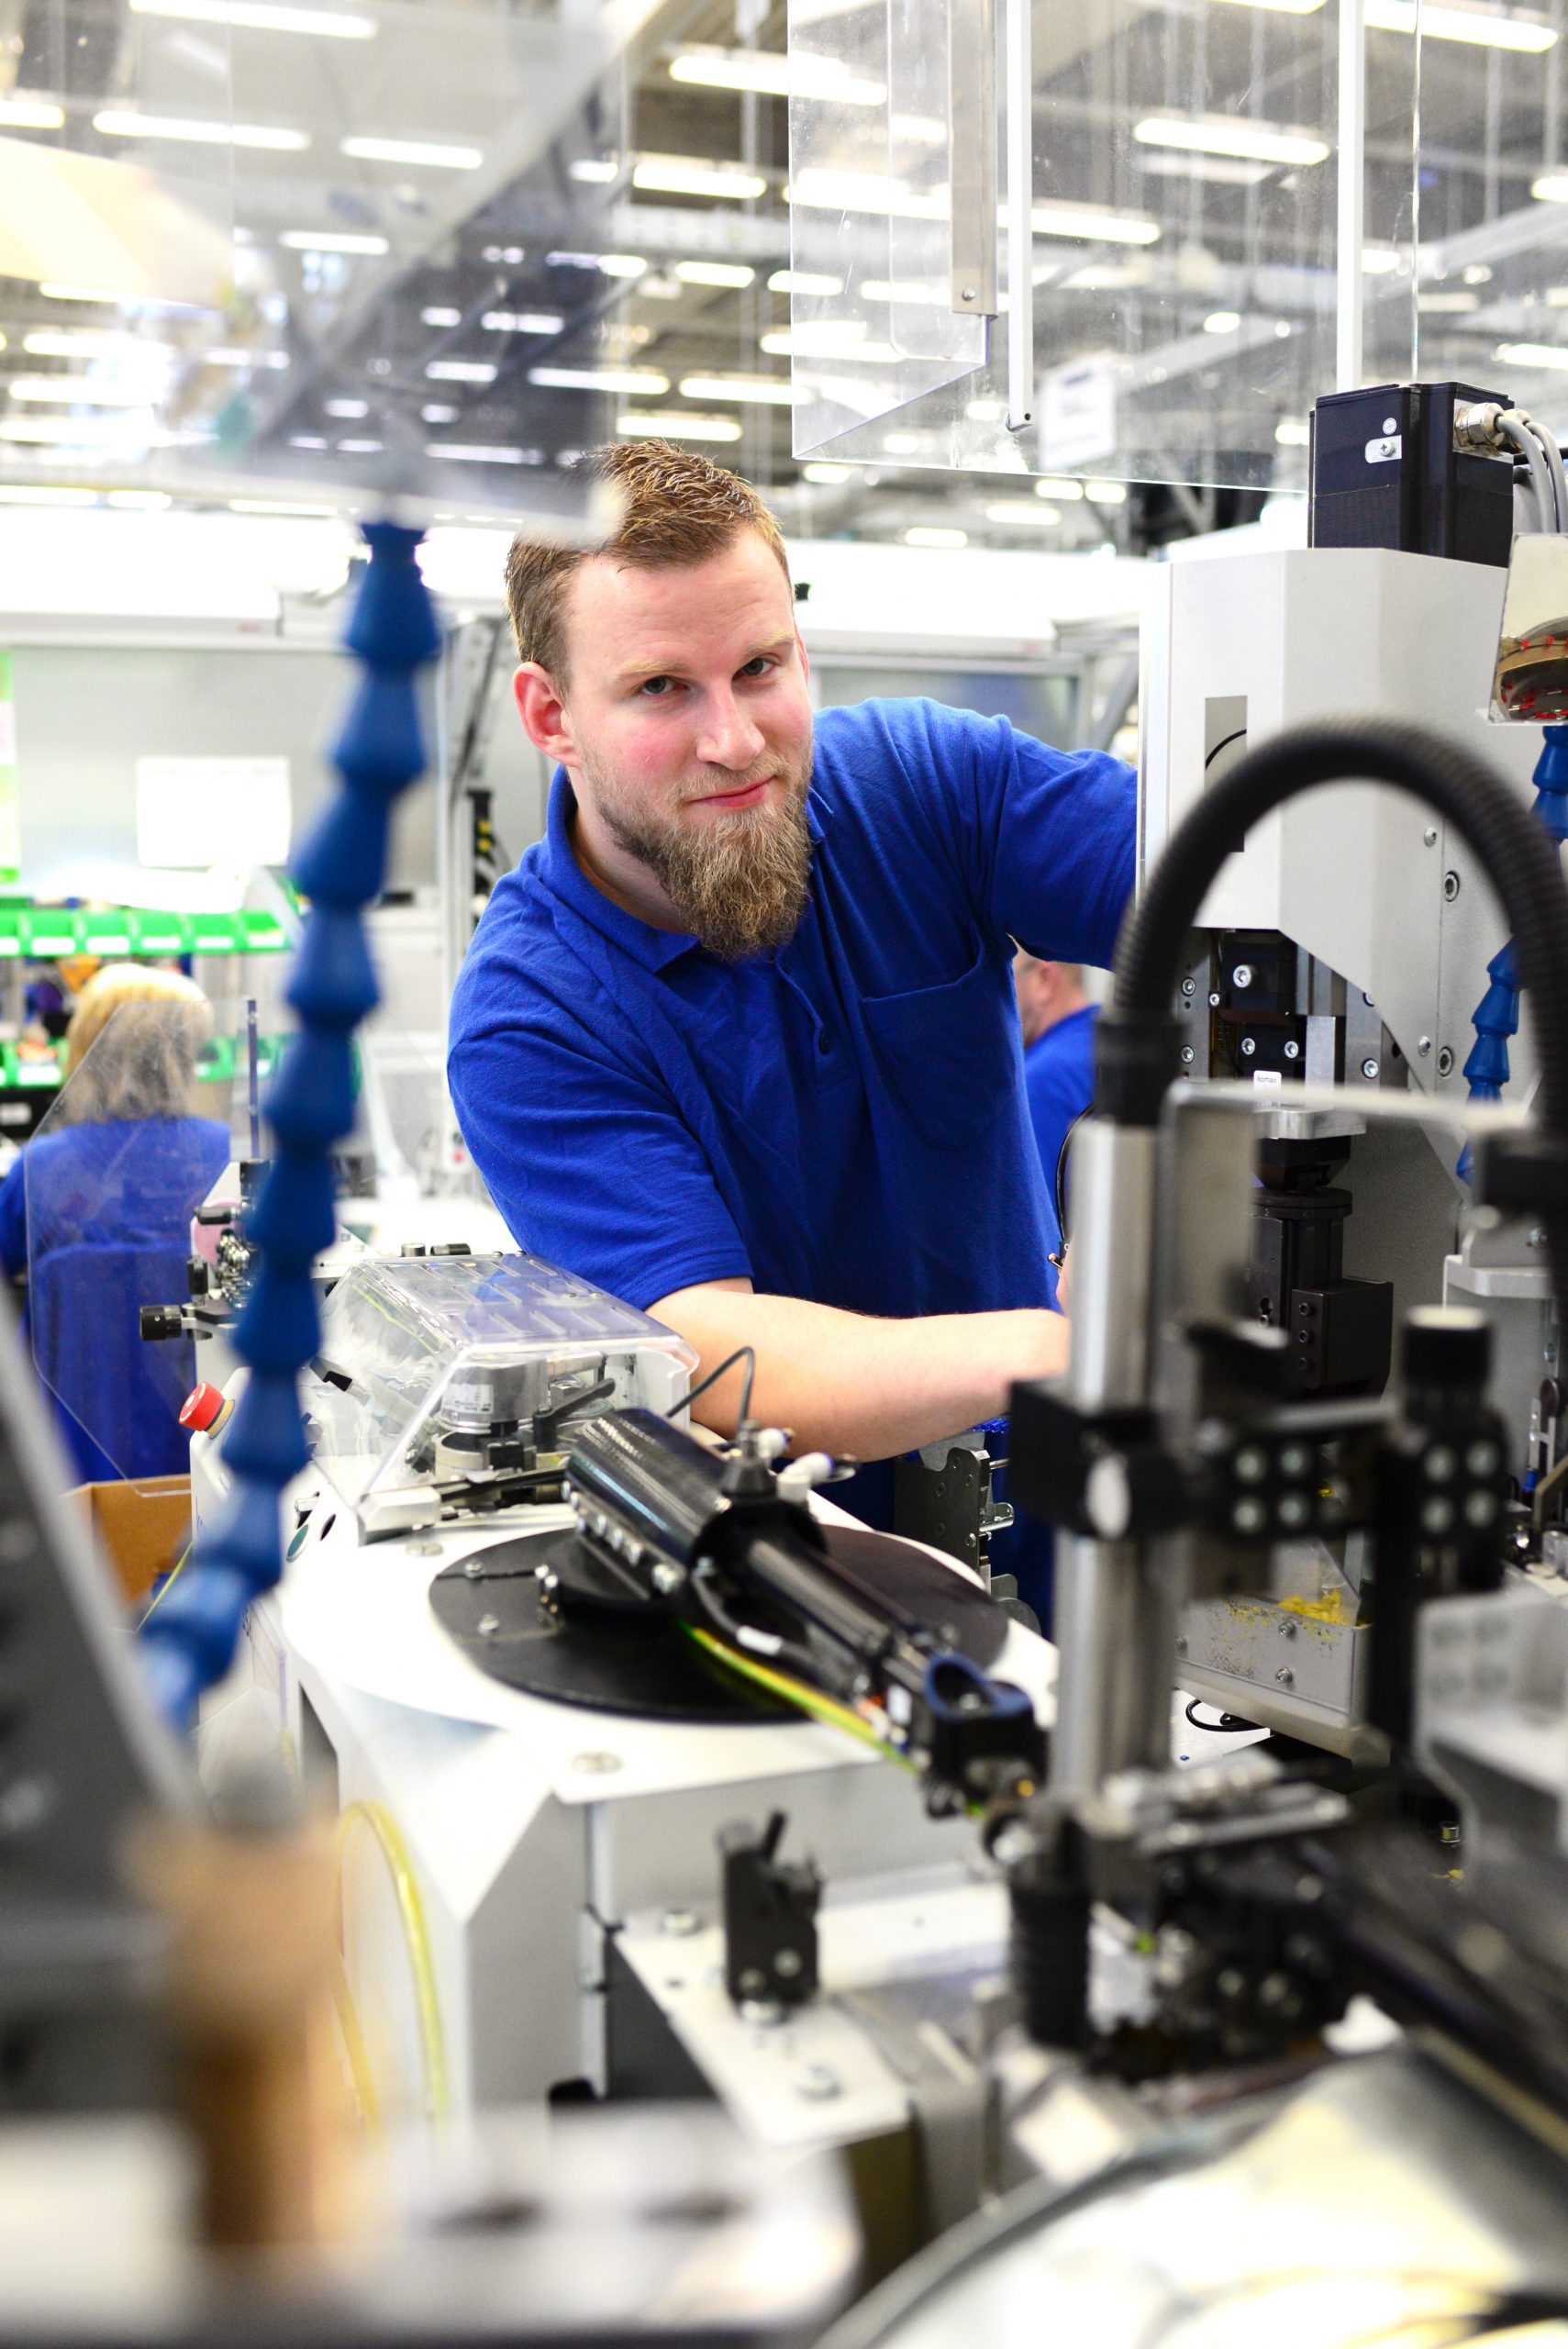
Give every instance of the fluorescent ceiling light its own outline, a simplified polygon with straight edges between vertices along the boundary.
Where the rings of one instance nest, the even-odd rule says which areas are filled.
[[[105,108],[93,117],[93,128],[106,136],[226,146],[247,150],[299,152],[310,147],[309,135],[293,128],[144,114],[128,109]]]
[[[803,469],[803,477],[808,482],[821,485],[839,485],[851,478],[852,469],[848,466],[822,461],[806,462]]]
[[[95,505],[97,493],[90,488],[59,485],[0,485],[0,503],[20,505],[72,506],[79,507]]]
[[[884,341],[858,340],[845,329],[852,323],[859,331],[860,322],[823,322],[769,331],[759,337],[760,348],[765,355],[796,358],[825,358],[867,364],[896,364],[902,356]]]
[[[1203,331],[1212,336],[1225,336],[1237,332],[1241,323],[1240,314],[1233,311],[1221,309],[1208,314],[1203,321]]]
[[[562,367],[540,366],[528,369],[528,381],[539,387],[599,391],[632,395],[660,395],[669,391],[670,382],[663,373],[650,370],[618,369],[612,366]]]
[[[131,335],[112,329],[63,328],[30,330],[23,338],[22,350],[30,356],[68,359],[166,362],[174,357],[172,347],[159,341],[142,340]]]
[[[618,161],[613,158],[581,157],[573,160],[568,166],[568,176],[580,183],[589,184],[610,184],[619,176],[621,166]]]
[[[911,455],[918,453],[922,446],[921,435],[905,431],[894,431],[884,437],[883,445],[884,451],[895,456]]]
[[[290,363],[288,355],[281,351],[272,350],[261,351],[228,346],[208,349],[202,355],[204,363],[228,367],[275,370],[286,368]]]
[[[1446,314],[1458,315],[1473,313],[1480,307],[1480,296],[1473,292],[1453,290],[1418,293],[1417,302],[1418,311],[1423,314],[1442,315]]]
[[[334,417],[345,420],[361,419],[369,414],[368,403],[359,399],[341,397],[326,400],[325,412]]]
[[[767,280],[769,290],[782,294],[833,297],[844,293],[844,282],[838,277],[820,273],[804,272],[785,268],[773,272]]]
[[[122,408],[150,408],[154,400],[144,384],[129,387],[102,384],[90,378],[62,375],[13,376],[6,387],[12,399],[27,404],[98,406]]]
[[[1568,370],[1568,347],[1552,346],[1531,342],[1508,342],[1498,346],[1494,356],[1498,362],[1507,365],[1547,370]]]
[[[20,418],[9,417],[0,417],[0,439],[22,442],[96,445],[107,443],[128,448],[144,444],[150,436],[149,409],[135,415],[128,413],[72,417],[45,417]],[[161,434],[155,436],[165,444],[174,436]]]
[[[1378,275],[1395,273],[1407,265],[1406,255],[1399,248],[1384,245],[1366,245],[1362,250],[1362,267],[1364,274]]]
[[[1273,437],[1276,444],[1283,448],[1307,448],[1310,442],[1310,428],[1304,420],[1284,417],[1276,424]]]
[[[41,282],[37,289],[43,297],[54,300],[118,306],[121,297],[115,293],[94,290],[55,282]]]
[[[1245,158],[1284,165],[1309,166],[1322,162],[1330,154],[1329,145],[1304,131],[1262,123],[1217,117],[1197,119],[1149,117],[1135,125],[1133,136],[1139,143],[1181,150]]]
[[[1089,501],[1101,505],[1118,506],[1127,503],[1128,492],[1124,484],[1113,482],[1092,480],[1084,484],[1085,495]]]
[[[387,239],[377,234],[326,230],[297,229],[282,231],[278,241],[284,248],[304,252],[352,254],[374,257],[385,255],[390,250]]]
[[[288,445],[294,448],[313,451],[323,451],[328,448],[328,442],[323,437],[316,435],[295,435],[289,437]]]
[[[445,329],[458,327],[462,324],[462,313],[457,308],[442,306],[424,307],[420,314],[422,323],[433,328]]]
[[[535,460],[537,452],[532,456],[522,449],[491,444],[456,444],[430,443],[426,446],[426,456],[447,461],[467,462],[484,462],[517,465]]]
[[[1365,23],[1369,28],[1413,35],[1418,28],[1422,38],[1442,39],[1537,55],[1553,47],[1558,38],[1555,28],[1542,21],[1480,9],[1433,5],[1433,0],[1365,0]]]
[[[1031,225],[1035,234],[1134,245],[1150,245],[1159,240],[1162,233],[1159,223],[1145,215],[1103,209],[1064,201],[1035,204],[1031,208]]]
[[[639,299],[680,300],[683,289],[677,281],[651,272],[639,282],[638,289]]]
[[[427,377],[433,380],[450,381],[486,384],[493,383],[498,371],[492,363],[459,359],[438,359],[428,362],[424,371]]]
[[[1531,196],[1541,202],[1559,203],[1568,202],[1568,173],[1560,172],[1542,175],[1531,183]]]
[[[1040,476],[1033,484],[1033,494],[1040,499],[1051,499],[1061,502],[1080,502],[1084,496],[1084,484],[1076,479]]]
[[[484,150],[436,142],[373,136],[351,136],[339,141],[339,151],[349,159],[443,169],[473,170],[484,164]]]
[[[792,406],[796,395],[792,385],[784,379],[731,375],[693,375],[682,378],[679,386],[681,396],[694,400],[732,401],[742,404],[779,406]]]
[[[64,127],[64,110],[51,102],[14,97],[0,100],[0,128],[21,128],[55,129]]]
[[[167,510],[175,502],[168,492],[139,489],[117,489],[107,492],[106,502],[110,507],[124,510],[159,511]]]
[[[846,105],[882,106],[888,96],[884,83],[855,74],[841,60],[802,52],[759,51],[703,48],[682,51],[670,61],[670,78],[684,84],[784,96],[797,95]]]
[[[290,503],[260,499],[235,498],[228,501],[228,510],[238,513],[262,516],[285,516],[291,518],[336,519],[338,509],[330,506]]]
[[[960,549],[968,545],[967,533],[962,529],[930,526],[916,526],[905,530],[902,535],[903,543],[912,547],[936,549]]]
[[[432,403],[423,406],[420,410],[421,419],[434,425],[444,425],[455,420],[459,411],[456,407],[444,404]]]
[[[1181,153],[1154,148],[1137,159],[1144,173],[1164,177],[1200,181],[1208,184],[1254,186],[1268,177],[1273,167],[1268,163],[1224,157]]]
[[[272,4],[272,0],[128,0],[131,13],[183,20],[227,25],[239,29],[271,31],[334,39],[364,39],[375,37],[379,27],[373,17],[345,12]]]
[[[691,284],[740,289],[751,286],[757,273],[751,266],[728,262],[694,260],[679,262],[674,266],[673,274],[678,281]]]
[[[986,518],[992,522],[1007,526],[1036,527],[1050,527],[1060,523],[1062,518],[1059,508],[1037,500],[1011,499],[988,503],[984,509]]]
[[[380,453],[384,446],[379,439],[340,439],[337,445],[339,452],[352,455]]]
[[[965,406],[965,416],[968,420],[988,424],[1000,423],[1005,417],[1007,411],[1006,402],[993,398],[982,397],[968,401]]]
[[[764,175],[740,168],[714,163],[696,157],[644,156],[633,166],[632,187],[640,192],[685,195],[745,201],[764,195],[768,184]]]
[[[484,314],[480,322],[484,329],[495,332],[531,335],[553,335],[560,332],[564,323],[563,317],[558,313],[539,311],[509,312],[497,310]]]
[[[642,277],[650,267],[646,257],[627,253],[607,253],[596,256],[595,264],[602,273],[611,277],[631,280]]]
[[[652,438],[717,443],[737,442],[742,436],[742,425],[733,417],[670,410],[638,413],[622,413],[617,417],[616,431],[622,438]]]
[[[934,279],[899,281],[867,279],[862,281],[859,291],[864,300],[908,306],[934,306],[951,309],[951,295],[950,286]]]

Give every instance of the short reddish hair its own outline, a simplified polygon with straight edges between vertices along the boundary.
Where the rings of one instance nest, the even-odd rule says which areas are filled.
[[[612,486],[625,503],[615,532],[596,548],[574,548],[532,540],[519,532],[509,551],[506,570],[506,600],[521,661],[537,664],[559,683],[566,677],[564,602],[571,579],[583,562],[601,554],[648,570],[699,564],[728,548],[741,532],[750,529],[773,551],[788,579],[787,555],[776,521],[757,491],[739,476],[700,455],[656,439],[608,445],[585,455],[574,469]]]

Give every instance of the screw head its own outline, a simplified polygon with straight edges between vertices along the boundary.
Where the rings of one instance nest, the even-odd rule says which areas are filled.
[[[1380,1072],[1380,1063],[1376,1058],[1369,1057],[1362,1063],[1362,1074],[1364,1079],[1376,1080]]]
[[[1195,1049],[1189,1045],[1184,1045],[1180,1052],[1180,1060],[1183,1065],[1192,1065],[1195,1060]]]
[[[1440,1077],[1446,1077],[1451,1074],[1454,1063],[1454,1056],[1451,1049],[1446,1046],[1440,1049],[1438,1059],[1438,1071]]]
[[[1208,1004],[1211,1008],[1216,1008],[1219,1007],[1222,999],[1220,994],[1217,991],[1211,991],[1208,996]]]
[[[803,1969],[803,1961],[799,1953],[792,1948],[785,1947],[779,1950],[773,1959],[773,1972],[784,1980],[793,1980],[799,1976]]]
[[[1251,985],[1253,976],[1252,967],[1243,963],[1234,967],[1231,975],[1233,985],[1240,989],[1245,989]]]
[[[1296,1040],[1292,1039],[1285,1041],[1283,1048],[1284,1058],[1288,1061],[1295,1061],[1300,1057],[1300,1045]]]
[[[1432,1048],[1432,1040],[1429,1037],[1423,1037],[1418,1040],[1418,1054],[1422,1057],[1426,1057],[1430,1054]]]
[[[1450,869],[1444,874],[1443,887],[1443,894],[1445,900],[1451,903],[1456,899],[1461,891],[1461,877],[1457,870]]]
[[[1429,848],[1437,845],[1439,834],[1436,827],[1429,826],[1425,829],[1423,835],[1424,845]]]
[[[1288,1687],[1294,1685],[1294,1672],[1290,1666],[1282,1664],[1276,1671],[1274,1675],[1276,1682],[1283,1687]]]
[[[976,291],[973,288],[962,288],[961,294],[962,300],[967,303],[973,303],[976,298]]]
[[[1241,1055],[1246,1058],[1250,1058],[1255,1055],[1256,1050],[1256,1043],[1254,1039],[1250,1036],[1245,1036],[1241,1039],[1240,1047]]]
[[[501,1626],[499,1618],[493,1614],[487,1613],[480,1618],[476,1627],[478,1635],[484,1638],[493,1638],[499,1631]]]
[[[1194,977],[1189,976],[1182,981],[1181,992],[1184,997],[1191,997],[1196,994],[1196,982]]]

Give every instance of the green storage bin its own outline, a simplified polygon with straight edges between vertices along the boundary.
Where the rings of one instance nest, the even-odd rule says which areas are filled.
[[[182,914],[143,909],[131,912],[128,917],[133,941],[133,953],[145,957],[183,956],[190,951],[190,919]]]
[[[34,959],[47,960],[81,952],[80,916],[72,910],[59,908],[29,908],[19,917],[24,951]]]

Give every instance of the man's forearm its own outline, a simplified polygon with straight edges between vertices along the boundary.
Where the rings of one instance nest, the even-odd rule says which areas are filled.
[[[673,1293],[650,1308],[653,1315],[684,1336],[701,1358],[694,1384],[740,1345],[751,1345],[757,1356],[751,1417],[793,1431],[797,1450],[817,1449],[863,1459],[882,1458],[939,1439],[1003,1412],[1014,1379],[1053,1374],[1066,1363],[1067,1325],[1060,1315],[1040,1309],[890,1320],[862,1317],[798,1298],[753,1293],[745,1284],[713,1283]],[[694,1418],[726,1433],[734,1430],[741,1389],[740,1368],[727,1374],[694,1408]]]

